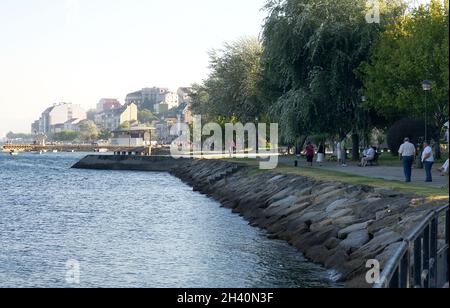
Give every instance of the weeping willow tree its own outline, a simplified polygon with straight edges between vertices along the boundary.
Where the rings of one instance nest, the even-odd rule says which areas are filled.
[[[239,121],[243,122],[252,121],[263,112],[260,105],[257,85],[260,77],[260,60],[262,52],[262,47],[258,39],[253,37],[243,38],[231,44],[225,44],[223,48],[210,52],[210,74],[203,84],[194,86],[192,98],[193,100],[191,110],[196,114],[200,114],[207,118],[218,122],[225,121]]]
[[[355,72],[362,62],[368,59],[376,37],[394,17],[403,13],[404,7],[399,1],[381,1],[380,23],[368,23],[366,19],[368,9],[366,0],[290,0],[278,1],[270,0],[266,5],[268,16],[265,21],[262,37],[264,50],[262,58],[262,79],[260,83],[262,91],[261,99],[272,116],[279,121],[283,139],[289,143],[295,143],[300,136],[325,133],[342,137],[351,132],[353,138],[354,158],[358,158],[359,144],[358,127],[361,122],[361,92],[362,84]]]

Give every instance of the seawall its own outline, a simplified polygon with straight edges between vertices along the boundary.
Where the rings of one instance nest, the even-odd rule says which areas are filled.
[[[285,240],[302,252],[309,259],[339,273],[338,281],[345,282],[348,287],[372,287],[365,281],[367,260],[377,259],[383,267],[400,245],[403,238],[432,210],[447,204],[429,200],[412,195],[363,185],[353,185],[331,182],[324,182],[293,174],[278,174],[274,172],[262,172],[255,168],[235,163],[209,160],[175,160],[165,157],[154,157],[148,158],[88,156],[73,167],[78,168],[153,171],[168,172],[192,186],[195,190],[220,201],[222,205],[245,218],[253,226],[268,230],[271,238]],[[445,234],[442,229],[440,234]]]
[[[79,169],[111,170],[147,171],[156,172],[168,172],[177,167],[179,162],[167,156],[123,156],[101,155],[89,155],[84,158],[75,164],[72,168]]]

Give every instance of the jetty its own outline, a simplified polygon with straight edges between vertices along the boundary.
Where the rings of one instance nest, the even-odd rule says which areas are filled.
[[[104,152],[125,153],[129,154],[138,152],[143,154],[144,150],[143,147],[138,148],[134,147],[124,146],[118,146],[95,144],[76,145],[64,144],[48,144],[44,145],[34,144],[5,144],[0,147],[3,152],[16,152],[56,152]]]

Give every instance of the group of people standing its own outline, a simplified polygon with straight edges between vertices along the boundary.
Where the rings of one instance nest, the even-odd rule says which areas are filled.
[[[401,146],[399,150],[399,155],[403,163],[404,173],[406,182],[409,183],[411,182],[412,174],[412,168],[415,161],[417,157],[417,150],[415,146],[411,142],[409,138],[405,138],[404,142]],[[424,167],[426,175],[426,182],[433,182],[432,169],[435,162],[435,158],[433,153],[433,149],[428,141],[423,142],[423,151],[421,157],[421,161]]]
[[[403,164],[404,173],[406,182],[409,183],[412,181],[412,167],[418,156],[416,146],[412,144],[409,138],[405,138],[398,152]],[[431,145],[427,140],[423,144],[423,151],[420,158],[425,170],[426,177],[425,182],[433,182],[432,170],[435,163],[435,159]],[[345,167],[346,166],[347,150],[345,141],[336,143],[336,156],[339,164]],[[365,168],[370,162],[375,160],[377,155],[377,149],[374,147],[368,147],[365,151],[360,166]],[[315,146],[310,142],[308,142],[305,151],[307,161],[312,167],[315,157]],[[326,148],[324,143],[322,142],[318,145],[317,156],[317,163],[322,165],[325,159]],[[444,166],[439,170],[443,175],[448,174],[449,164],[448,159]]]
[[[346,143],[347,142],[343,141],[336,144],[336,156],[339,164],[346,168],[347,152]],[[308,142],[305,151],[305,155],[308,163],[312,166],[314,161],[315,153],[315,149],[314,145],[310,142]],[[321,142],[318,147],[317,152],[317,162],[321,167],[325,160],[326,148],[325,143]]]

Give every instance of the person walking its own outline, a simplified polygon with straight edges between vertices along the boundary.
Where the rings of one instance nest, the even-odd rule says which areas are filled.
[[[416,157],[416,150],[415,146],[411,143],[409,138],[405,138],[403,143],[400,148],[398,152],[403,162],[403,166],[405,178],[405,182],[409,183],[411,182],[412,174],[412,167]]]
[[[318,149],[318,155],[317,162],[321,167],[323,163],[325,158],[325,146],[323,142],[321,142]]]
[[[449,174],[449,160],[447,159],[443,166],[437,170],[442,174],[440,175],[444,176]]]
[[[423,145],[424,145],[424,150],[422,156],[422,162],[424,166],[426,174],[426,182],[433,182],[432,173],[432,168],[434,164],[435,160],[434,159],[433,151],[428,141],[425,141]]]
[[[307,162],[310,163],[311,166],[313,166],[313,162],[315,154],[315,149],[311,142],[308,142],[306,149],[306,154]]]
[[[235,140],[231,140],[229,143],[229,154],[230,158],[233,156],[236,145],[234,141]]]
[[[342,151],[341,142],[337,142],[336,147],[336,155],[338,163],[338,164],[342,164]]]
[[[346,137],[344,137],[344,138],[341,142],[341,147],[342,163],[342,167],[347,167],[347,150]]]

